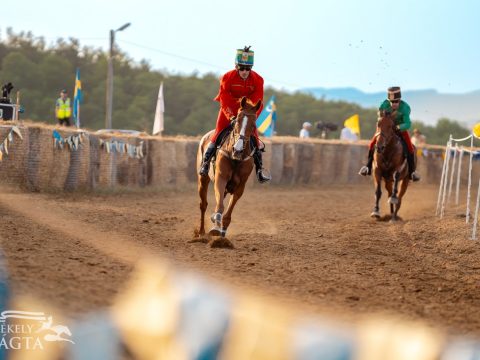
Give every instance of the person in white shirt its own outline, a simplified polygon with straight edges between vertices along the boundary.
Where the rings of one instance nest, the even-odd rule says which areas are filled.
[[[354,142],[358,141],[358,138],[357,134],[353,133],[350,128],[345,127],[341,130],[340,139],[341,140],[342,140]]]
[[[301,138],[310,138],[310,131],[312,127],[312,124],[309,122],[304,122],[300,131],[299,136]]]

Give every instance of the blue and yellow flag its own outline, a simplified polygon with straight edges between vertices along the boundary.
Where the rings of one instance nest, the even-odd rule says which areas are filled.
[[[275,96],[273,95],[267,103],[259,116],[256,121],[256,125],[258,130],[260,134],[266,137],[272,137],[274,133],[274,130],[276,126],[276,113]]]
[[[81,82],[80,77],[80,71],[77,67],[76,73],[75,84],[74,95],[73,110],[73,114],[77,128],[80,128],[80,103],[81,103],[83,99]]]

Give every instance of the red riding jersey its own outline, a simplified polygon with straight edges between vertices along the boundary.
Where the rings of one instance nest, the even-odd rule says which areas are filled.
[[[249,76],[245,80],[240,77],[237,70],[232,70],[223,75],[220,81],[220,89],[218,94],[214,100],[220,102],[220,109],[217,120],[215,133],[210,141],[214,144],[221,131],[227,127],[230,123],[230,119],[232,116],[236,116],[240,106],[239,100],[245,96],[254,104],[259,100],[263,101],[264,89],[263,90],[264,80],[260,75],[251,70]],[[259,143],[257,130],[255,127],[254,135],[257,139],[257,144]],[[262,105],[257,112],[257,118],[263,108],[263,102]]]

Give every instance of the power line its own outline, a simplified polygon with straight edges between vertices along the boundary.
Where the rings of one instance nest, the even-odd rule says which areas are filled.
[[[128,41],[124,40],[118,40],[118,42],[125,43],[131,45],[148,50],[156,52],[172,57],[188,61],[199,64],[204,65],[218,69],[224,71],[231,70],[228,68],[221,66],[209,63],[204,61],[191,58],[165,51],[147,46]],[[264,78],[271,82],[287,86],[300,88],[303,87],[297,84],[288,83],[276,80],[269,78]]]
[[[139,44],[124,40],[118,40],[118,42],[126,43],[127,44],[152,51],[161,53],[165,55],[180,59],[207,66],[216,68],[220,70],[228,70],[230,69],[224,67],[213,64],[203,61],[179,55],[154,48]]]
[[[226,67],[214,64],[204,61],[169,52],[148,46],[125,40],[117,39],[117,42],[126,44],[151,51],[160,53],[164,55],[198,64],[210,67],[218,70],[225,71],[231,70]],[[284,86],[300,88],[304,87],[298,84],[289,83],[265,77],[263,78],[269,82],[279,84]],[[78,40],[87,41],[91,40],[98,41],[105,41],[108,39],[105,37],[93,37],[91,38],[75,38]],[[49,37],[43,39],[47,40],[55,40],[62,39],[62,37]]]

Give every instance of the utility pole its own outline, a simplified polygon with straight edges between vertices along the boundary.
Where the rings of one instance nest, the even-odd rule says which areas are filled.
[[[127,23],[122,26],[116,30],[110,30],[110,46],[108,60],[107,78],[106,97],[106,108],[105,129],[112,129],[112,121],[113,99],[113,60],[114,52],[115,32],[122,31],[131,25],[131,23]]]

